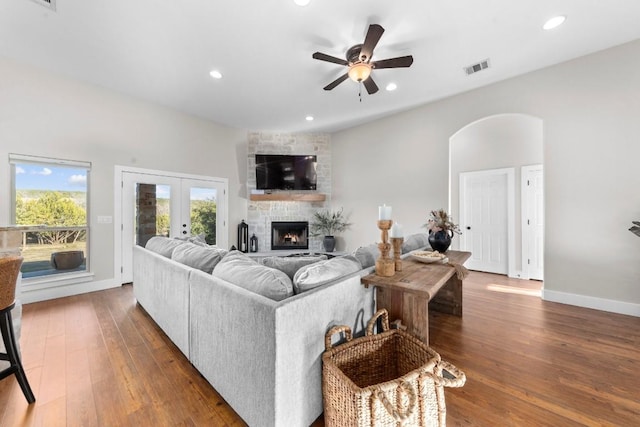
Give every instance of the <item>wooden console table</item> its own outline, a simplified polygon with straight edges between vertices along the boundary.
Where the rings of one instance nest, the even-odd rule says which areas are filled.
[[[400,319],[407,326],[408,332],[414,334],[428,344],[429,332],[429,306],[435,310],[462,317],[462,280],[458,279],[452,266],[439,263],[422,263],[406,257],[402,262],[403,270],[395,273],[393,277],[381,277],[374,273],[364,276],[361,280],[365,287],[372,285],[376,286],[377,309],[386,308],[391,320]],[[471,256],[471,252],[465,252],[449,250],[446,254],[450,262],[462,265]]]

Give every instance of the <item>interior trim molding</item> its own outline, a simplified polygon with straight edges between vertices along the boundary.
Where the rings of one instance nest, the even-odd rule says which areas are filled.
[[[626,302],[576,294],[554,291],[542,289],[542,299],[546,301],[556,302],[566,304],[626,315],[640,317],[640,304]]]

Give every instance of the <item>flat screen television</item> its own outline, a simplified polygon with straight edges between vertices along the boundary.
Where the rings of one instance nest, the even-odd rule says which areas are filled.
[[[317,178],[316,168],[317,164],[317,160],[315,155],[279,155],[255,154],[256,166],[256,187],[260,190],[316,190]]]

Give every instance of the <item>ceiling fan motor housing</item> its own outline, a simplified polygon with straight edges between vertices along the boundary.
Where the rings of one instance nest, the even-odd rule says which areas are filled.
[[[366,62],[366,61],[371,58],[363,58],[365,59],[360,58],[361,49],[363,45],[361,44],[356,44],[347,50],[346,54],[346,58],[350,65],[353,64],[360,62]]]

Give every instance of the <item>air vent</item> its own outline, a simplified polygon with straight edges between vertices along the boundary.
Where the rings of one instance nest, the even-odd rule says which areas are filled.
[[[56,11],[56,0],[31,0],[34,2],[53,11]]]
[[[476,73],[485,69],[489,68],[490,64],[489,59],[485,59],[487,60],[480,61],[479,63],[473,64],[464,68],[465,74],[470,75]]]

